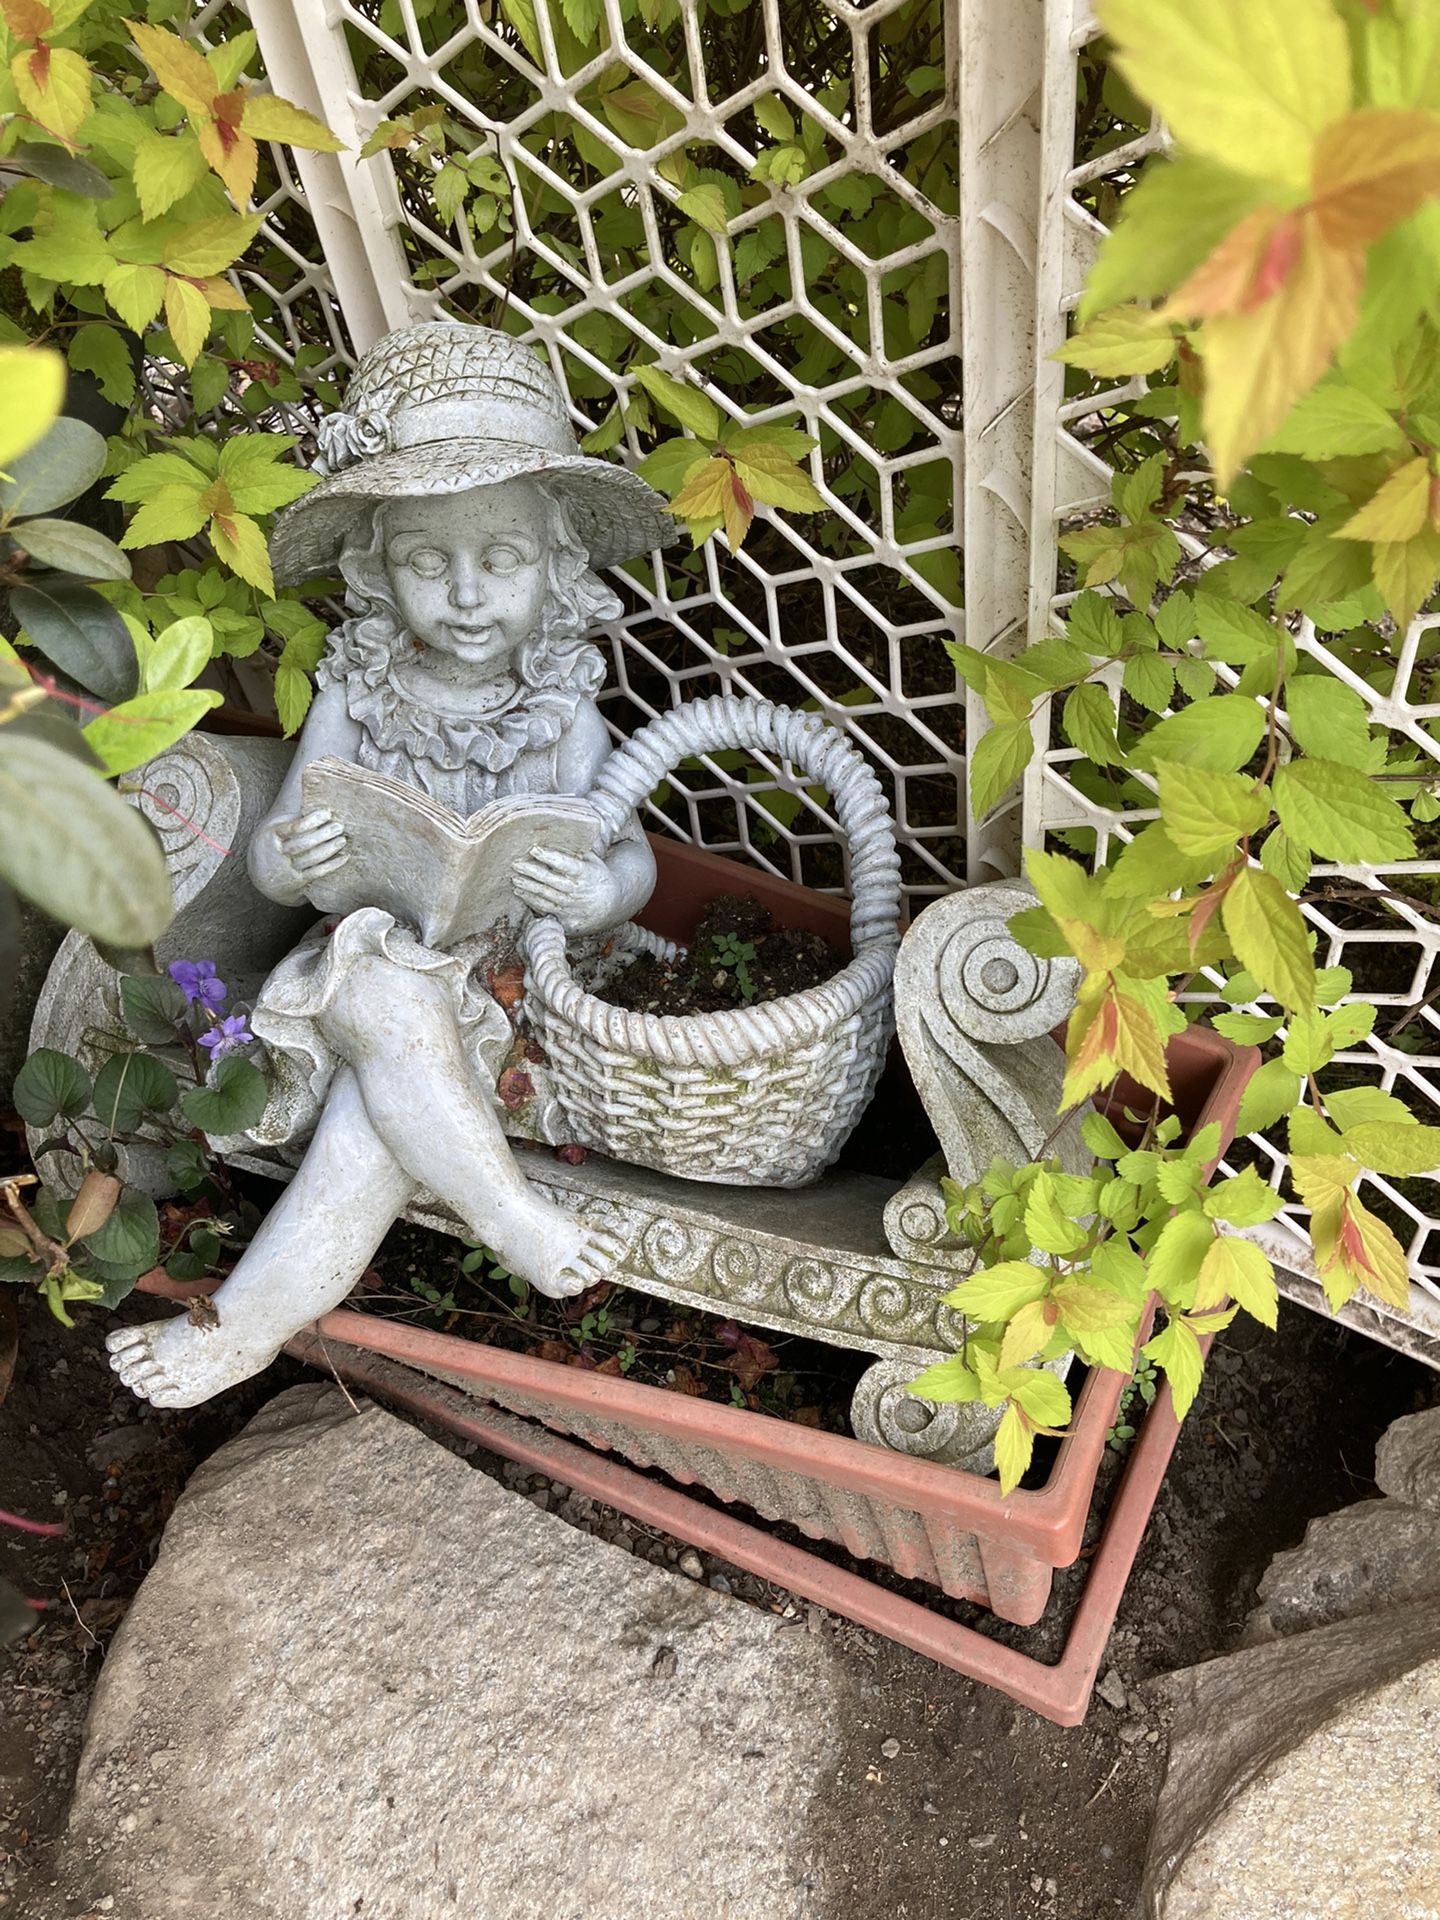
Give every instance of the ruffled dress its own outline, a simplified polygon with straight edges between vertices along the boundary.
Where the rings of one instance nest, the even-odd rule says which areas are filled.
[[[408,970],[438,977],[446,984],[464,1049],[484,1086],[493,1087],[515,1045],[517,1033],[490,985],[494,974],[513,965],[520,927],[502,926],[446,952],[425,946],[414,931],[383,909],[365,908],[322,921],[268,976],[250,1015],[251,1029],[264,1048],[271,1093],[265,1113],[245,1137],[257,1147],[278,1147],[307,1139],[319,1119],[332,1078],[344,1062],[321,1031],[320,1019],[358,959],[377,954]],[[347,708],[361,730],[357,764],[414,785],[465,816],[497,797],[521,793],[557,793],[557,748],[604,670],[597,651],[594,655],[566,685],[523,686],[495,712],[482,716],[449,716],[414,702],[393,676],[391,655],[331,656],[318,669],[319,684],[343,683]]]

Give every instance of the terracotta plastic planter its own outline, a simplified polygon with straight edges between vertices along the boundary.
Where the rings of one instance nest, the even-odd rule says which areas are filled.
[[[1064,1725],[1082,1718],[1114,1613],[1178,1431],[1167,1393],[1151,1409],[1114,1505],[1064,1661],[1052,1670],[650,1477],[650,1469],[847,1549],[1026,1626],[1040,1619],[1055,1573],[1079,1555],[1105,1442],[1127,1381],[1122,1373],[1092,1370],[1045,1485],[1003,1496],[994,1480],[756,1414],[345,1310],[327,1316],[291,1350],[604,1500],[1006,1691]],[[1218,1122],[1222,1149],[1232,1138],[1240,1096],[1259,1058],[1206,1029],[1191,1029],[1171,1044],[1170,1065],[1178,1109],[1196,1128]],[[432,1384],[436,1380],[494,1406],[483,1411]]]

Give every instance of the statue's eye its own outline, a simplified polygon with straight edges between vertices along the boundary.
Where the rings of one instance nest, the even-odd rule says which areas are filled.
[[[500,542],[489,549],[484,563],[486,570],[494,574],[505,575],[513,573],[526,563],[526,556],[513,546]]]
[[[427,579],[436,579],[443,575],[446,570],[448,563],[446,555],[437,549],[420,548],[412,551],[406,558],[405,563],[410,570]]]

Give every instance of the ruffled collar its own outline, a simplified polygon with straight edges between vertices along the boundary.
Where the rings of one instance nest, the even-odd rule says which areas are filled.
[[[417,700],[393,676],[394,655],[389,646],[356,646],[353,632],[348,647],[333,646],[316,674],[321,684],[344,683],[347,709],[382,754],[398,753],[454,774],[471,768],[499,775],[526,752],[552,747],[573,724],[577,710],[592,689],[588,683],[603,678],[603,663],[597,649],[585,646],[583,653],[594,658],[573,663],[579,669],[569,683],[531,685],[521,681],[504,704],[484,715],[450,715]]]

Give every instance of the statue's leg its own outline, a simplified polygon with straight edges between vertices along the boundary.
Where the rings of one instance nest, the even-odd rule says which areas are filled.
[[[491,1097],[477,1077],[461,1041],[449,992],[442,981],[375,956],[360,961],[324,1016],[326,1033],[351,1062],[370,1121],[392,1156],[417,1184],[440,1197],[505,1265],[554,1298],[579,1293],[607,1276],[624,1252],[624,1244],[611,1232],[553,1204],[534,1189],[519,1169]]]
[[[218,1327],[193,1322],[186,1316],[115,1331],[107,1339],[113,1368],[136,1394],[161,1406],[192,1406],[264,1369],[293,1334],[344,1299],[363,1273],[385,1233],[412,1198],[416,1183],[397,1163],[369,1122],[353,1073],[343,1068],[335,1077],[323,1112],[300,1169],[276,1202],[235,1269],[214,1295]]]

